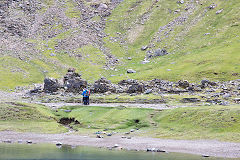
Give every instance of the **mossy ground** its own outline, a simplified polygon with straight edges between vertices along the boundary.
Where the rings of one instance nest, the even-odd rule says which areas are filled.
[[[93,132],[102,131],[108,129],[106,132],[110,133],[114,131],[123,134],[131,129],[140,129],[131,134],[131,136],[140,136],[175,139],[212,139],[226,141],[240,142],[239,136],[240,134],[240,105],[230,106],[206,106],[186,108],[181,108],[166,110],[160,110],[136,108],[116,107],[71,106],[70,106],[57,109],[58,112],[49,109],[41,105],[20,103],[1,103],[0,108],[0,131],[8,130],[24,132],[51,133],[58,133],[67,132],[67,129],[56,122],[63,117],[74,118],[80,122],[80,124],[70,124],[71,127],[76,130],[75,134],[86,134],[94,136]],[[67,113],[63,110],[71,110],[71,113]]]

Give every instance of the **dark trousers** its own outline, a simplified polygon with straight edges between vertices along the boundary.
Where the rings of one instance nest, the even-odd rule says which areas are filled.
[[[89,97],[83,97],[83,104],[85,105],[89,105]]]

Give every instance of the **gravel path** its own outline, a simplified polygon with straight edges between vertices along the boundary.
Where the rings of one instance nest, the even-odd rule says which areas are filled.
[[[211,140],[179,140],[159,139],[155,138],[133,137],[130,139],[124,139],[119,135],[113,135],[115,136],[100,139],[98,138],[94,138],[87,136],[64,134],[47,134],[25,133],[20,133],[9,131],[4,131],[0,133],[0,141],[3,142],[7,140],[12,142],[16,142],[20,140],[26,143],[27,139],[35,143],[52,143],[54,144],[58,142],[65,144],[77,146],[79,145],[82,146],[108,147],[112,147],[117,144],[124,149],[145,150],[145,152],[147,148],[154,148],[163,150],[169,152],[177,152],[194,154],[201,155],[205,155],[217,157],[236,158],[240,158],[240,143],[235,143],[223,142]]]
[[[198,106],[176,105],[171,105],[171,106],[167,104],[147,104],[129,103],[91,103],[89,106],[110,107],[120,107],[137,108],[147,108],[163,110],[166,109],[182,108],[185,107],[200,107]],[[49,107],[53,109],[62,108],[60,107],[69,106],[85,106],[80,103],[68,103],[61,102],[57,103],[38,103]]]

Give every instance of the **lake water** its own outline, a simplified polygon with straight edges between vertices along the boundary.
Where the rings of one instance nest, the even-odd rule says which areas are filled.
[[[63,146],[59,148],[54,145],[46,144],[33,144],[29,145],[25,144],[0,144],[0,160],[209,160],[221,160],[221,158],[213,158],[215,157],[204,158],[198,155],[183,154],[175,153],[152,153],[132,151],[118,151],[103,149],[88,147],[79,147]]]

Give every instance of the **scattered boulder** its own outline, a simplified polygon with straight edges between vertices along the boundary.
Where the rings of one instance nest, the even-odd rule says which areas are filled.
[[[96,137],[97,138],[105,138],[101,135],[97,134]]]
[[[136,73],[136,71],[132,69],[128,69],[127,72],[128,73]]]
[[[62,143],[61,142],[57,142],[56,145],[57,146],[62,146]]]
[[[103,3],[101,3],[97,9],[99,11],[104,11],[108,9],[108,8],[107,4]]]
[[[92,88],[91,87],[91,91],[93,91],[95,93],[105,93],[109,91],[113,93],[117,92],[116,91],[116,87],[111,83],[112,82],[108,80],[104,77],[100,78],[99,80],[95,81],[95,82]]]
[[[142,46],[141,49],[143,51],[147,50],[148,48],[148,46]]]
[[[179,0],[181,1],[177,1],[177,3],[182,4],[184,4],[184,0]]]
[[[168,50],[162,49],[157,49],[156,51],[155,49],[154,56],[163,56],[169,54],[167,51]]]
[[[185,89],[190,86],[189,82],[186,80],[182,80],[184,81],[181,80],[179,81],[178,82],[178,86]]]
[[[201,101],[197,98],[183,98],[181,101],[181,102],[186,103],[195,103]]]
[[[208,86],[215,86],[218,84],[216,82],[212,82],[208,80],[202,80],[201,83],[201,88],[204,88]]]
[[[128,88],[127,93],[143,93],[144,91],[144,86],[141,84],[135,83],[137,84],[133,84]]]
[[[152,89],[148,89],[143,93],[148,94],[152,93]]]
[[[214,4],[212,4],[207,8],[212,9],[216,8],[217,5],[213,3]]]
[[[216,11],[216,14],[218,14],[222,13],[224,9],[219,9],[221,10]]]

